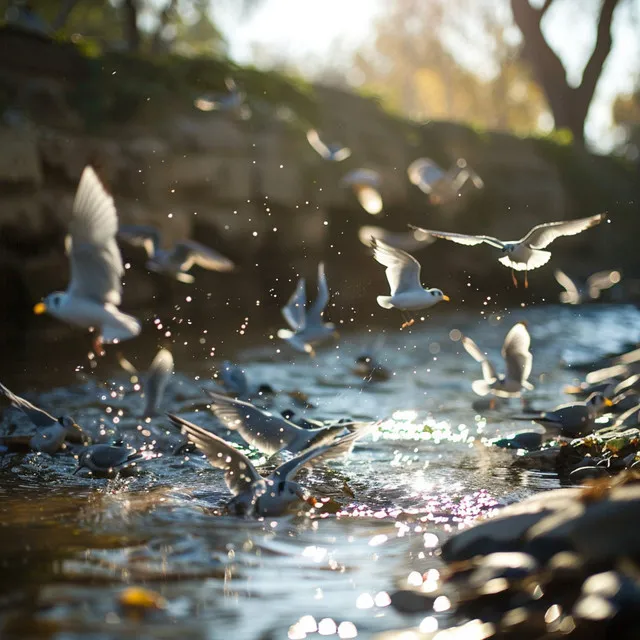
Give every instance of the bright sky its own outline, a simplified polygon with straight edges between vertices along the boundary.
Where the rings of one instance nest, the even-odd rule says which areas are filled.
[[[240,24],[224,15],[216,15],[229,43],[231,56],[239,62],[259,64],[252,56],[252,45],[261,44],[279,58],[295,62],[312,56],[317,59],[333,58],[338,42],[341,52],[348,52],[373,36],[373,23],[385,4],[383,0],[263,0],[263,5]],[[614,47],[608,59],[590,111],[586,129],[588,139],[595,148],[607,152],[615,141],[611,132],[611,104],[617,93],[630,91],[640,76],[640,0],[623,0],[614,14]],[[575,0],[555,0],[544,20],[543,27],[552,45],[562,58],[567,68],[570,81],[577,82],[595,41],[595,18],[600,3],[595,0],[580,0],[581,10],[576,10]],[[635,24],[630,20],[633,11],[636,19]]]

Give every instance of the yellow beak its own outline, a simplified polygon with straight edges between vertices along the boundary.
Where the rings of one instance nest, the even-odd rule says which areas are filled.
[[[39,302],[34,306],[33,310],[34,314],[39,315],[45,313],[47,310],[46,304],[43,302]]]
[[[606,398],[605,397],[604,402],[605,406],[609,407],[613,406],[613,402],[610,399]]]
[[[442,298],[443,301],[445,301],[449,302],[450,300],[449,296],[445,295],[443,295]]]

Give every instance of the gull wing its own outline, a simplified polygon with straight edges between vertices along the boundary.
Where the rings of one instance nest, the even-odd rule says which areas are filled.
[[[323,143],[319,136],[318,132],[314,129],[310,129],[306,135],[308,141],[311,146],[319,155],[325,159],[330,159],[332,154],[328,146]]]
[[[573,280],[565,273],[559,269],[556,269],[554,273],[555,280],[566,290],[560,294],[560,299],[563,303],[574,304],[578,304],[580,300],[580,294],[578,289]]]
[[[171,352],[163,348],[158,351],[147,372],[144,383],[143,388],[145,399],[145,405],[144,416],[152,416],[158,409],[168,383],[174,371],[174,360]]]
[[[248,490],[253,483],[261,479],[260,475],[247,457],[224,440],[210,432],[194,424],[172,414],[167,414],[174,426],[179,428],[197,448],[205,454],[208,460],[213,467],[224,470],[226,483],[230,491],[235,495]]]
[[[445,173],[435,162],[428,158],[418,158],[409,165],[407,172],[410,182],[421,189],[426,194],[431,193],[435,184],[445,177]]]
[[[288,324],[294,332],[302,330],[306,325],[306,315],[305,311],[306,303],[306,284],[304,278],[300,278],[298,282],[295,290],[281,311],[283,316]]]
[[[535,226],[520,242],[537,249],[543,249],[550,245],[557,238],[563,236],[570,236],[578,234],[594,226],[599,224],[606,219],[606,214],[602,213],[593,216],[572,220],[547,223]]]
[[[32,404],[31,403],[10,391],[7,387],[0,383],[0,391],[10,402],[13,407],[20,409],[35,426],[40,427],[46,427],[58,424],[58,420],[48,413]]]
[[[318,266],[318,291],[317,296],[313,304],[309,309],[307,316],[307,325],[322,325],[322,315],[329,301],[330,296],[326,276],[324,263],[320,262]]]
[[[360,185],[356,185],[354,188],[356,192],[357,199],[364,210],[371,215],[377,215],[383,210],[383,200],[378,190],[372,186]]]
[[[69,294],[76,297],[90,299],[102,304],[120,305],[122,286],[121,279],[124,273],[120,252],[115,239],[118,228],[118,219],[113,199],[106,191],[92,168],[88,165],[83,171],[75,197],[70,225],[71,246],[70,251],[71,280],[68,289]]]
[[[371,424],[346,435],[327,444],[323,444],[306,450],[299,455],[284,463],[275,469],[271,476],[275,480],[292,480],[299,471],[312,463],[316,464],[329,459],[333,459],[345,453],[349,452],[357,440],[373,430],[377,427],[377,423],[371,423]]]
[[[410,228],[429,234],[434,237],[443,239],[467,246],[474,246],[482,243],[486,243],[497,248],[503,249],[506,245],[500,240],[491,236],[481,235],[479,236],[429,230],[411,225],[409,225]]]
[[[367,225],[360,228],[358,232],[358,236],[361,242],[367,246],[372,247],[372,238],[381,240],[391,247],[410,252],[427,246],[435,242],[435,238],[417,229],[405,232],[393,232],[380,227]]]
[[[475,360],[481,364],[484,382],[491,383],[498,379],[498,375],[492,363],[488,360],[487,356],[483,353],[477,345],[471,338],[464,336],[462,339],[462,344],[465,349]]]
[[[148,257],[153,257],[161,246],[161,233],[159,229],[151,225],[121,225],[118,231],[119,238],[134,246],[140,246],[144,248]]]
[[[386,267],[386,276],[389,283],[391,296],[403,292],[422,288],[420,277],[421,265],[415,258],[408,253],[399,249],[393,248],[380,240],[372,239],[372,243],[374,251],[373,255],[378,262]]]
[[[232,271],[235,267],[234,263],[229,259],[218,252],[195,241],[191,240],[185,240],[177,243],[173,248],[170,255],[170,261],[179,265],[180,270],[186,272],[195,264],[209,270],[225,272]]]
[[[350,157],[352,153],[351,149],[347,147],[342,147],[332,151],[332,157],[335,162],[341,162]]]
[[[621,278],[620,272],[615,270],[609,270],[593,273],[587,280],[586,287],[591,298],[596,299],[600,296],[600,292],[609,288],[620,282]]]
[[[502,351],[502,355],[505,361],[506,369],[506,379],[516,381],[522,384],[527,380],[531,372],[533,357],[529,350],[531,341],[529,333],[526,326],[522,321],[513,326],[507,334],[504,341]]]
[[[248,385],[247,378],[243,370],[238,366],[228,361],[224,361],[223,366],[220,371],[220,376],[226,390],[241,396],[246,393],[248,389]]]
[[[237,431],[245,441],[270,456],[286,447],[299,436],[303,429],[281,416],[265,412],[249,402],[221,395],[210,391],[205,391],[211,400],[211,409],[214,414],[228,429]]]

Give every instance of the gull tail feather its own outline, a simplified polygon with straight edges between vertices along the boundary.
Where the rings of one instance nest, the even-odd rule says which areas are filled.
[[[102,339],[105,344],[126,340],[134,337],[140,334],[142,328],[140,322],[132,316],[118,312],[113,314],[113,319],[109,323],[105,323],[102,327]]]
[[[377,301],[379,305],[380,306],[386,309],[390,309],[393,308],[393,304],[391,303],[392,297],[390,296],[377,296]]]

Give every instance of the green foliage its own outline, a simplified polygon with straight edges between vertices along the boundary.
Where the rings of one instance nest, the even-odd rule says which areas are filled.
[[[167,119],[173,114],[193,109],[193,101],[204,92],[225,92],[225,79],[232,76],[246,93],[250,104],[258,102],[274,106],[286,105],[309,122],[317,121],[312,87],[300,80],[295,80],[274,72],[263,72],[251,67],[241,67],[226,59],[206,57],[184,57],[173,54],[153,57],[119,52],[110,52],[101,56],[85,57],[89,72],[87,82],[80,83],[69,94],[69,103],[81,112],[89,129],[96,130],[113,125],[121,125],[144,115],[145,121],[151,114],[156,121]]]

